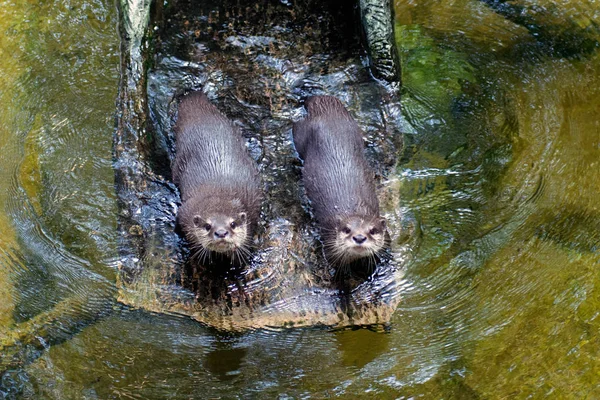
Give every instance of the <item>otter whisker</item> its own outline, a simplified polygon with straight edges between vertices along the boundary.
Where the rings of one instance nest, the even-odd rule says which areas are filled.
[[[208,255],[208,251],[204,248],[202,248],[201,252],[199,252],[200,257],[199,261],[202,265],[203,264],[206,262]]]
[[[330,256],[331,258],[330,263],[334,265],[342,264],[342,266],[345,262],[346,256],[347,256],[345,251],[344,251],[338,247],[336,247]]]
[[[239,247],[234,248],[233,253],[240,257],[240,262],[244,261],[242,259],[243,257],[247,257],[250,253],[247,249],[242,246],[237,246]]]
[[[206,256],[207,251],[204,247],[200,246],[196,246],[195,248],[196,250],[192,255],[191,259],[194,263],[195,262],[203,263]]]
[[[241,253],[247,258],[250,259],[252,255],[252,254],[251,250],[245,247],[241,247],[243,248],[240,248]]]
[[[236,259],[239,261],[237,262],[241,264],[241,259],[237,250],[238,249],[234,249],[231,253],[230,257],[231,265],[235,265],[236,263]]]
[[[370,249],[370,251],[368,257],[368,271],[370,275],[374,271],[377,264],[376,253]]]

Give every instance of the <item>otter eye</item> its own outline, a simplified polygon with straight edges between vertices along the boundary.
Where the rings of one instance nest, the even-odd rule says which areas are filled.
[[[342,229],[342,232],[345,234],[349,234],[351,233],[351,229],[348,227],[346,227]]]
[[[238,226],[234,220],[230,225],[231,229],[234,229]]]
[[[212,227],[210,224],[206,224],[205,223],[204,228],[206,231],[210,231]]]
[[[376,228],[372,228],[369,232],[370,235],[375,235],[379,233],[379,232]]]

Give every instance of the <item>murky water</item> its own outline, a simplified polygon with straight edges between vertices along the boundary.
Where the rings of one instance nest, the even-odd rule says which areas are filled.
[[[273,4],[273,14],[261,15],[242,6],[234,12],[235,26],[210,28],[220,17],[210,13],[214,4],[180,9],[160,31],[155,64],[149,75],[150,108],[157,126],[169,125],[168,100],[180,87],[205,84],[213,98],[243,128],[271,191],[266,213],[283,226],[303,226],[309,219],[294,188],[298,170],[289,141],[289,121],[301,116],[298,98],[315,90],[335,93],[347,103],[368,136],[370,158],[382,177],[381,199],[387,216],[409,215],[417,221],[419,240],[411,242],[413,258],[405,266],[400,303],[385,331],[304,329],[226,334],[181,317],[130,310],[106,299],[116,299],[118,206],[114,187],[112,151],[119,57],[116,9],[112,3],[82,0],[44,3],[0,2],[0,97],[2,101],[0,124],[0,341],[13,344],[0,353],[0,398],[361,398],[598,398],[600,346],[598,331],[600,244],[600,55],[590,41],[600,20],[600,9],[592,2],[535,2],[543,8],[524,22],[547,23],[539,28],[497,13],[479,1],[396,1],[397,33],[403,69],[402,114],[387,128],[392,113],[377,115],[383,104],[393,105],[393,98],[361,69],[363,55],[351,24],[316,18],[299,27],[282,26],[295,4]],[[337,33],[314,48],[298,50],[293,39],[307,25],[317,38],[325,31]],[[276,36],[259,36],[243,22],[263,18],[283,27]],[[37,328],[54,334],[25,335],[39,321],[54,322]],[[315,8],[315,15],[352,15]],[[300,58],[312,53],[303,69]],[[301,231],[308,242],[312,231]],[[224,49],[210,43],[229,43]]]

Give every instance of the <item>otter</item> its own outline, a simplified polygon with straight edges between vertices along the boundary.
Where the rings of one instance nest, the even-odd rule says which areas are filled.
[[[385,246],[386,220],[380,216],[378,200],[375,193],[374,174],[369,166],[364,154],[364,147],[361,130],[344,106],[337,98],[329,96],[314,96],[305,100],[305,107],[308,114],[306,118],[293,125],[293,140],[297,151],[303,162],[303,182],[320,228],[326,260],[334,265],[347,265],[356,261],[375,261]]]
[[[216,253],[227,256],[233,262],[234,258],[242,262],[250,254],[249,249],[259,216],[262,199],[261,183],[257,167],[247,151],[241,133],[208,99],[201,91],[187,93],[179,102],[177,121],[175,126],[176,154],[172,168],[173,180],[180,190],[182,203],[177,216],[178,222],[190,246],[192,257],[200,261],[210,260],[212,255]]]

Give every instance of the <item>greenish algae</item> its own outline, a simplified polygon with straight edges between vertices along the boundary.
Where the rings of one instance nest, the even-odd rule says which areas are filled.
[[[14,139],[14,132],[9,122],[18,116],[15,108],[4,107],[2,118],[0,118],[0,147],[3,151],[0,157],[0,171],[2,178],[0,182],[0,247],[1,251],[0,256],[0,296],[3,300],[0,304],[0,336],[3,328],[12,325],[15,302],[11,272],[8,268],[11,257],[11,249],[17,248],[17,239],[7,212],[6,207],[10,193],[9,189],[10,181],[9,176],[18,163],[18,153],[10,150],[16,148],[11,143]],[[0,8],[0,32],[5,32],[0,37],[0,103],[4,105],[12,103],[15,84],[23,74],[24,65],[14,56],[21,54],[20,43],[10,34],[21,17],[22,6],[11,3],[4,4]]]
[[[43,212],[41,204],[41,197],[43,193],[43,185],[41,173],[40,154],[41,151],[38,140],[40,120],[34,121],[34,126],[27,136],[24,144],[25,150],[25,154],[19,169],[19,181],[37,215],[41,216]]]
[[[421,394],[420,398],[598,398],[598,275],[600,238],[597,231],[599,220],[597,196],[600,191],[600,137],[598,130],[600,66],[597,53],[577,61],[567,61],[539,46],[524,28],[502,18],[477,2],[403,2],[396,3],[399,23],[412,26],[468,57],[468,61],[477,67],[477,82],[495,82],[477,89],[476,98],[485,106],[483,116],[496,136],[497,144],[485,150],[482,179],[486,201],[477,211],[481,222],[478,231],[483,239],[470,242],[468,230],[459,235],[474,251],[469,258],[456,244],[457,235],[449,235],[452,214],[424,198],[422,203],[436,212],[423,214],[439,228],[425,231],[424,245],[432,256],[425,256],[409,277],[443,279],[436,271],[453,274],[456,250],[472,271],[454,284],[463,288],[462,297],[450,303],[463,331],[455,343],[460,349],[455,362],[448,362],[431,380],[403,391],[407,396]],[[433,176],[417,184],[408,183],[412,193],[428,193],[431,199],[446,199],[448,208],[452,205],[451,181]],[[590,7],[590,2],[554,2],[552,10],[555,25],[569,26],[580,19],[570,17],[572,12]],[[449,165],[474,149],[472,140],[463,150],[456,149],[457,158],[427,156],[421,148],[411,162],[438,168]],[[435,292],[439,297],[461,292],[451,288]],[[454,122],[452,129],[467,130],[472,128]],[[423,293],[423,303],[433,301]],[[486,253],[486,258],[471,257]],[[483,260],[483,264],[473,263],[475,259]],[[472,94],[463,86],[463,94]],[[505,241],[498,243],[494,235]]]
[[[600,191],[600,136],[597,128],[600,105],[598,87],[600,58],[596,56],[584,63],[568,63],[550,60],[514,89],[519,103],[525,106],[519,108],[520,133],[523,144],[518,163],[503,178],[503,186],[519,185],[523,178],[521,170],[528,165],[538,169],[543,179],[543,185],[536,199],[537,210],[530,215],[502,250],[489,261],[474,281],[475,313],[481,317],[469,347],[467,383],[485,396],[517,398],[555,396],[562,398],[594,398],[598,396],[597,377],[600,370],[599,356],[598,313],[600,297],[597,269],[600,264],[600,237],[596,229],[599,223],[597,195]],[[543,159],[543,166],[533,165]]]
[[[462,93],[463,83],[466,81],[477,82],[473,66],[469,64],[468,59],[466,55],[441,46],[432,38],[427,35],[419,25],[402,25],[397,23],[395,32],[403,67],[402,81],[407,91],[425,98],[432,104],[445,105],[448,113],[453,99]]]
[[[112,5],[99,3],[79,4],[57,1],[42,3],[5,1],[0,8],[0,97],[3,106],[0,127],[0,166],[0,297],[0,344],[2,356],[2,369],[28,360],[26,347],[45,347],[45,341],[61,340],[106,311],[103,301],[112,301],[114,296],[103,282],[99,286],[92,270],[89,275],[90,282],[76,281],[83,287],[65,289],[59,272],[82,261],[68,252],[79,255],[92,263],[77,268],[90,267],[114,280],[114,273],[104,262],[115,255],[109,251],[116,224],[114,213],[113,176],[111,154],[112,124],[117,83],[118,43]],[[30,295],[36,283],[45,282],[34,295]],[[58,237],[62,244],[57,246],[52,243]],[[87,275],[81,271],[71,273]]]

